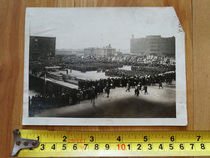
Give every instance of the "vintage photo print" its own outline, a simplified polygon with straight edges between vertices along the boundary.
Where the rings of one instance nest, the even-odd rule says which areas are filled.
[[[133,7],[135,8],[26,8],[25,37],[24,89],[23,120],[23,125],[67,125],[126,126],[145,126],[156,125],[161,126],[183,126],[187,125],[186,94],[185,59],[185,35],[181,25],[173,7],[151,8]]]

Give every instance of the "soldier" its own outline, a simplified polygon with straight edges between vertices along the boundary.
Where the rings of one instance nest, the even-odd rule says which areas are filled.
[[[140,81],[137,86],[139,90],[140,92],[142,88],[142,83]]]
[[[80,104],[80,100],[81,98],[80,93],[81,95],[80,90],[79,88],[79,91],[75,94],[77,94],[77,103]]]
[[[90,94],[91,92],[90,96],[91,94],[91,102],[93,105],[94,108],[95,106],[95,87],[93,85],[90,89]]]
[[[83,101],[84,99],[84,93],[82,89],[81,89],[79,93],[80,93],[80,101]]]
[[[162,88],[163,90],[162,82],[163,81],[159,80],[159,89]]]
[[[126,85],[126,92],[129,91],[130,93],[130,86],[129,81]]]
[[[144,86],[144,90],[143,88],[144,91],[144,94],[148,94],[147,87],[146,83]]]
[[[107,84],[105,88],[105,93],[107,93],[107,98],[109,98],[110,90],[110,88],[108,84]]]
[[[139,90],[138,86],[136,86],[134,91],[136,96],[139,96]]]

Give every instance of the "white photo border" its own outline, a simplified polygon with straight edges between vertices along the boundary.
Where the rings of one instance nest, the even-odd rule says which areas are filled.
[[[176,118],[71,118],[49,117],[29,117],[28,101],[29,91],[29,37],[30,27],[29,29],[30,24],[27,15],[31,8],[26,9],[25,37],[25,41],[24,70],[24,83],[23,106],[23,112],[22,125],[50,125],[65,126],[63,125],[70,126],[187,126],[187,116],[186,93],[186,81],[185,60],[185,34],[182,30],[177,32],[175,36],[176,56]],[[169,8],[175,9],[172,7],[166,7]]]

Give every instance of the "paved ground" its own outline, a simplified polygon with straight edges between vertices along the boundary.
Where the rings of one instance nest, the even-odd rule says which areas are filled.
[[[67,106],[60,108],[52,109],[48,109],[40,113],[35,115],[35,117],[63,117],[98,118],[172,118],[176,117],[175,94],[175,82],[173,82],[173,85],[169,85],[163,84],[164,88],[159,90],[158,86],[148,86],[148,94],[144,95],[142,91],[139,97],[134,96],[134,88],[129,92],[125,92],[125,88],[121,88],[111,89],[109,98],[106,97],[106,94],[99,95],[95,102],[95,106],[88,100],[83,101],[79,104],[71,106]]]
[[[97,80],[101,78],[104,79],[109,78],[109,76],[105,76],[105,73],[103,72],[92,71],[88,71],[84,73],[76,70],[71,70],[73,71],[68,74],[68,75],[79,78],[79,79],[88,80]],[[61,73],[66,74],[66,71],[59,71],[56,73]]]

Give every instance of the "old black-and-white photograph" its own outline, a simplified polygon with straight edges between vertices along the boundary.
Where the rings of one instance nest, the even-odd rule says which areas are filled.
[[[184,32],[173,8],[76,8],[72,9],[38,8],[28,8],[26,13],[25,52],[24,109],[25,114],[23,120],[23,124],[64,125],[186,125],[186,105],[185,100],[186,96],[185,81],[185,58],[182,58],[181,62],[177,60],[179,56],[185,57],[184,44]],[[40,123],[40,117],[47,120]],[[183,96],[177,97],[177,91]]]

